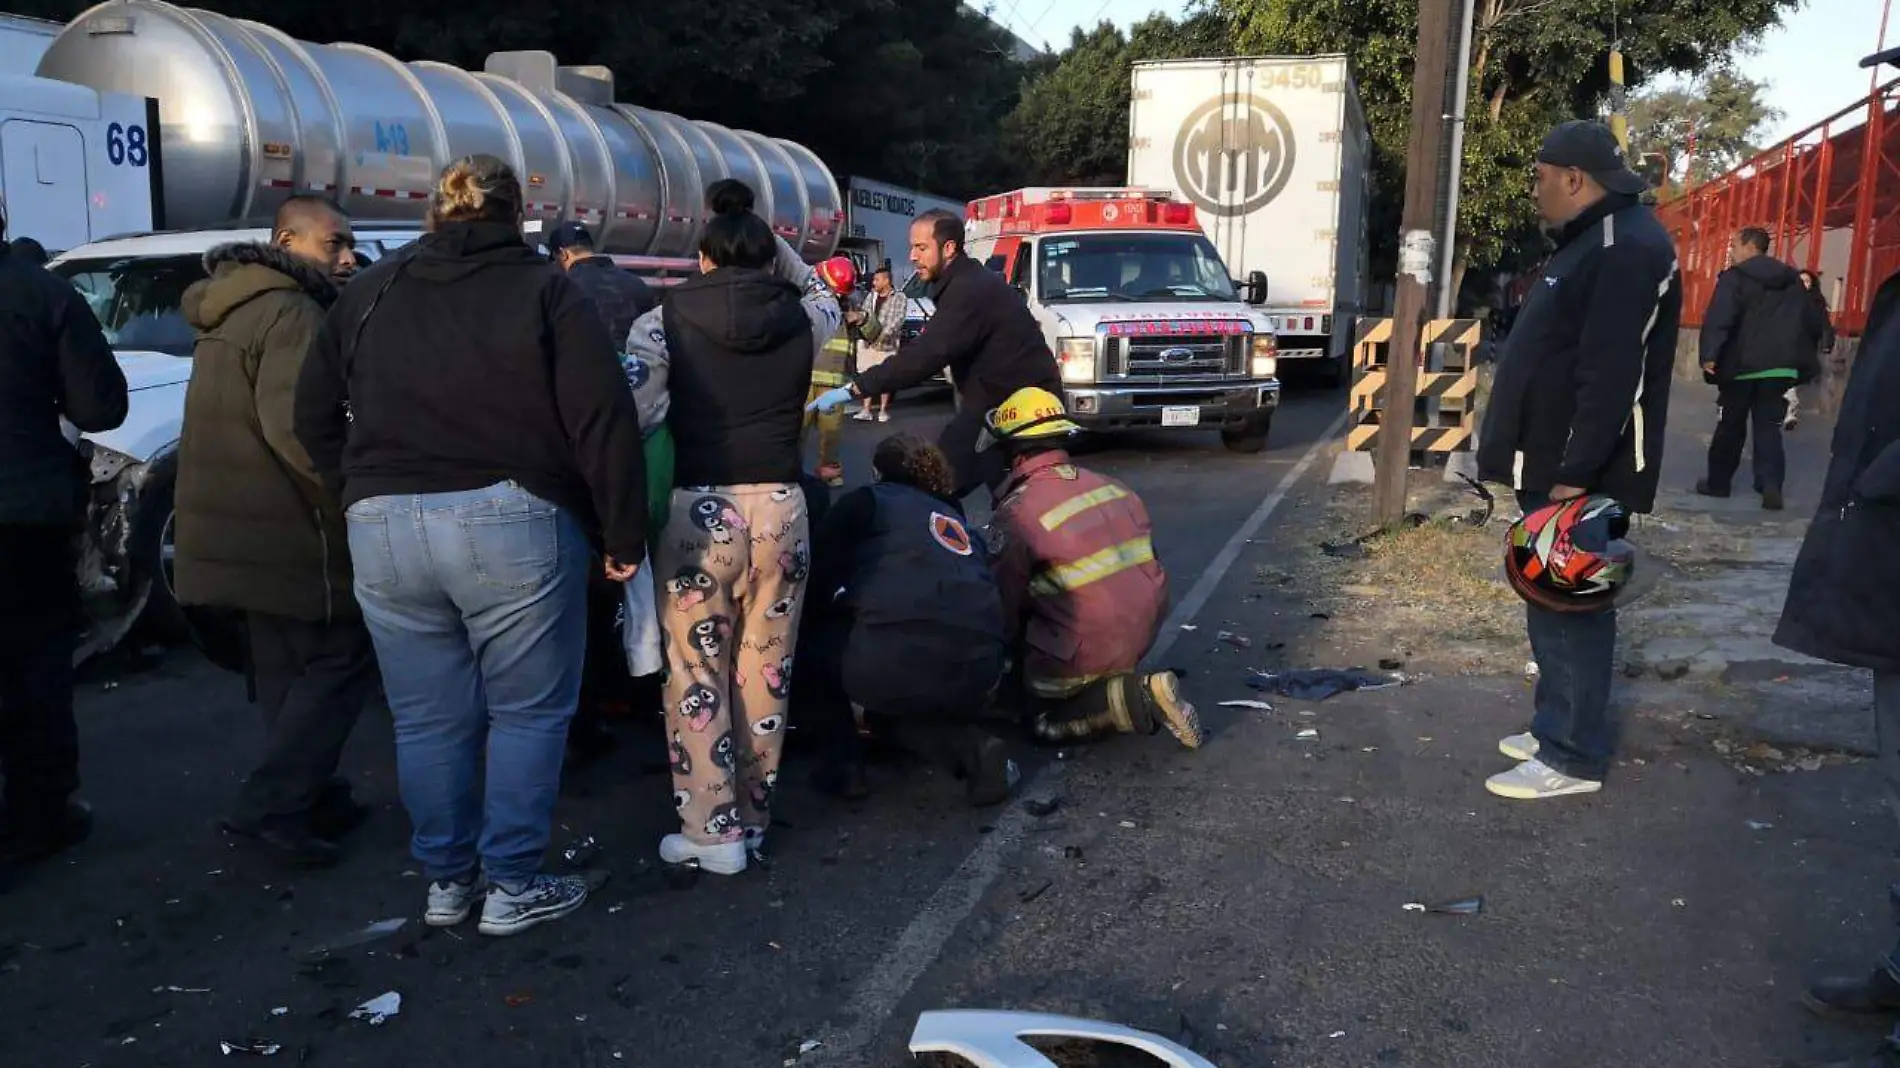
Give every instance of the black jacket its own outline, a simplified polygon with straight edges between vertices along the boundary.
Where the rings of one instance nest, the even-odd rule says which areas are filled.
[[[221,607],[321,623],[356,615],[346,531],[339,503],[317,473],[294,433],[294,402],[302,367],[338,291],[322,271],[267,243],[237,243],[215,247],[203,258],[208,277],[185,292],[181,310],[198,334],[186,396],[175,493],[176,527],[175,589],[180,603]]]
[[[876,483],[847,493],[836,502],[814,536],[807,609],[815,620],[849,627],[842,664],[845,688],[854,702],[884,713],[965,713],[1001,674],[1005,643],[1001,599],[980,535],[967,527],[961,506],[908,486]]]
[[[12,253],[0,241],[0,524],[72,524],[76,520],[86,479],[81,461],[59,426],[62,415],[82,432],[97,433],[117,428],[127,416],[127,383],[96,317],[78,292],[62,279]]]
[[[1681,288],[1673,242],[1651,212],[1632,197],[1610,195],[1563,228],[1555,250],[1521,308],[1499,361],[1478,449],[1480,477],[1521,490],[1546,491],[1556,485],[1570,485],[1613,496],[1637,513],[1652,509],[1663,452],[1666,413],[1681,307]]]
[[[931,290],[936,309],[923,332],[882,364],[856,377],[860,394],[873,397],[921,384],[948,367],[962,400],[962,411],[980,416],[1019,389],[1036,385],[1061,395],[1058,366],[1021,294],[997,274],[966,255],[960,255],[949,263]]]
[[[716,486],[798,482],[800,474],[800,438],[813,367],[814,331],[796,286],[765,271],[723,267],[675,286],[661,309],[670,360],[668,424],[676,440],[676,486]]]
[[[633,323],[659,303],[651,288],[639,277],[616,266],[611,259],[604,256],[594,256],[576,263],[567,273],[594,305],[616,346],[624,346]]]
[[[304,367],[296,403],[296,431],[318,471],[339,482],[344,506],[369,497],[473,490],[508,480],[567,510],[617,559],[636,562],[644,551],[648,520],[642,433],[613,341],[577,285],[523,243],[514,226],[490,223],[451,223],[354,278],[333,306]]]
[[[1819,349],[1828,326],[1825,308],[1818,295],[1802,287],[1796,269],[1768,255],[1757,255],[1721,272],[1705,313],[1699,341],[1699,361],[1705,366],[1715,364],[1714,382],[1729,383],[1742,374],[1791,368],[1799,373],[1798,382],[1806,382],[1819,375]]]
[[[1900,672],[1900,556],[1894,550],[1900,543],[1900,273],[1888,278],[1876,295],[1843,398],[1832,442],[1832,457],[1817,510],[1795,564],[1775,643],[1818,658],[1881,672]]]

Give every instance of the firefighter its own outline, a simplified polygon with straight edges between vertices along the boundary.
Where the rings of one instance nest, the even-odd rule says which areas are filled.
[[[1113,734],[1170,732],[1185,748],[1199,748],[1204,736],[1194,707],[1183,698],[1174,673],[1136,674],[1138,664],[1154,641],[1168,606],[1167,575],[1152,551],[1150,519],[1140,498],[1123,484],[1074,464],[1063,446],[1082,430],[1068,419],[1058,396],[1037,386],[1020,389],[987,415],[979,449],[1001,447],[1010,467],[987,538],[1004,610],[1006,629],[1018,643],[1016,659],[1028,702],[1027,717],[1037,740],[1050,744],[1076,743]]]
[[[845,386],[849,379],[853,353],[852,325],[843,320],[853,312],[850,295],[856,284],[856,275],[849,260],[840,257],[826,262],[818,268],[821,279],[837,296],[841,314],[840,327],[820,348],[815,358],[808,403],[829,391]],[[808,429],[816,424],[818,440],[817,479],[832,488],[844,486],[843,469],[839,454],[839,443],[844,416],[842,411],[835,407],[828,410],[807,409],[804,426]]]

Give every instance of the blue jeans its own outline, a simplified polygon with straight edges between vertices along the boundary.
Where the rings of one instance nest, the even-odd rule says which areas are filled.
[[[540,871],[559,785],[568,726],[577,706],[585,650],[586,588],[592,556],[579,526],[561,510],[510,482],[479,490],[365,499],[348,509],[349,543],[355,569],[355,591],[373,638],[394,720],[401,794],[414,826],[412,850],[431,880],[462,879],[481,867],[491,881],[514,886]],[[485,742],[486,788],[482,789]]]
[[[1526,605],[1527,632],[1539,673],[1535,688],[1532,732],[1538,742],[1537,759],[1555,770],[1577,778],[1601,780],[1607,775],[1617,744],[1620,725],[1609,708],[1616,641],[1616,612],[1588,614],[1559,613]],[[1519,506],[1526,514],[1548,503],[1548,494],[1535,491],[1519,491]]]

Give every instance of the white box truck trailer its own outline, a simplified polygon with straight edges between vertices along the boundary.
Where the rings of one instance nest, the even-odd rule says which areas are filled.
[[[1198,208],[1205,230],[1236,279],[1261,270],[1269,281],[1264,312],[1277,336],[1281,368],[1313,365],[1335,384],[1350,382],[1352,337],[1356,318],[1370,312],[1366,231],[1370,194],[1370,137],[1344,55],[1150,61],[1133,65],[1128,179],[1131,185],[1177,190]]]

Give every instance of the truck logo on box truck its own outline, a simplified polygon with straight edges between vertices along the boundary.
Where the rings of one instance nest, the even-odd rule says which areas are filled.
[[[1182,192],[1202,210],[1221,217],[1243,216],[1271,202],[1287,186],[1295,163],[1295,138],[1289,121],[1278,107],[1257,96],[1238,97],[1222,94],[1200,105],[1181,123],[1173,151],[1174,174]]]

